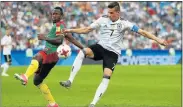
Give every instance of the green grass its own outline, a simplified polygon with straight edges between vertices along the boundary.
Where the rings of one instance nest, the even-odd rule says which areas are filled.
[[[171,66],[120,66],[116,66],[116,67],[108,88],[106,92],[97,104],[97,107],[143,107],[181,107],[181,65]],[[58,104],[59,104],[63,107],[70,107],[68,106],[76,107],[87,106],[92,100],[96,90],[101,81],[102,77],[102,66],[94,65],[82,66],[81,70],[76,77],[72,87],[68,90],[64,88],[59,85],[59,81],[66,80],[69,76],[71,66],[56,66],[48,76],[45,81],[49,87],[54,97]],[[10,67],[8,73],[11,75],[8,77],[2,77],[2,103],[3,107],[44,107],[47,105],[47,101],[43,97],[40,91],[33,85],[32,76],[29,80],[27,87],[22,86],[19,81],[15,80],[13,76],[14,73],[18,73],[25,72],[26,68],[25,66],[23,67]]]

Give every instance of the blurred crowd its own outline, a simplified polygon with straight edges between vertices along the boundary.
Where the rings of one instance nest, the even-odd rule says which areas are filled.
[[[2,17],[1,24],[1,36],[5,35],[5,29],[7,24],[11,26],[13,29],[12,33],[14,49],[19,50],[24,50],[28,48],[37,49],[43,49],[45,42],[37,40],[37,33],[42,33],[47,34],[52,26],[51,12],[55,6],[59,6],[63,8],[64,12],[64,19],[68,28],[74,28],[81,27],[89,25],[98,18],[103,15],[107,14],[107,6],[109,2],[47,2],[39,2],[33,1],[35,2],[1,2],[1,9],[2,9],[1,13]],[[167,49],[172,48],[177,49],[181,49],[182,19],[181,13],[182,7],[181,2],[168,2],[162,1],[164,2],[119,2],[121,6],[121,17],[130,21],[137,25],[141,28],[154,34],[159,37],[166,39],[170,44],[167,48],[159,45],[155,42],[141,36],[136,33],[131,32],[127,31],[125,34],[123,44],[124,49],[128,48],[129,49]],[[74,38],[81,42],[85,46],[90,46],[98,41],[98,32],[97,30],[87,34],[73,34]],[[77,47],[73,45],[70,46],[74,49],[77,49]]]

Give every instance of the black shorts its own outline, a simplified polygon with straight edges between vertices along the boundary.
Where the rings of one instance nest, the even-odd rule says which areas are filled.
[[[36,76],[39,76],[43,81],[45,79],[50,72],[52,68],[56,65],[57,62],[53,62],[53,63],[44,64],[40,63],[40,65],[37,71],[36,72]]]
[[[108,68],[112,70],[113,72],[118,59],[118,55],[117,54],[113,52],[103,48],[101,45],[97,44],[94,45],[91,45],[89,48],[93,51],[94,55],[94,58],[91,58],[97,61],[98,60],[103,60],[103,69],[106,68]]]
[[[4,55],[5,61],[6,62],[12,62],[11,55]]]

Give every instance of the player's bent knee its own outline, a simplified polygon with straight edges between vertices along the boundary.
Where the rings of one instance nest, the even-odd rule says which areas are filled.
[[[85,51],[85,55],[88,57],[93,58],[94,56],[93,51],[89,48],[85,48],[84,51]]]
[[[35,86],[37,86],[43,82],[43,79],[39,76],[38,75],[34,77],[34,81],[33,81]]]
[[[110,68],[104,68],[104,75],[106,75],[111,76],[113,72]]]

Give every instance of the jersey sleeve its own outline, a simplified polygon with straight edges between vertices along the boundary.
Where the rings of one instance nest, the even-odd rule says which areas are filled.
[[[93,22],[90,26],[92,29],[96,29],[100,27],[101,25],[102,17],[100,17],[100,18]]]
[[[139,28],[138,26],[128,21],[125,21],[125,28],[129,29],[134,32],[138,32]]]

